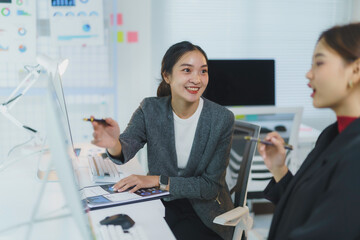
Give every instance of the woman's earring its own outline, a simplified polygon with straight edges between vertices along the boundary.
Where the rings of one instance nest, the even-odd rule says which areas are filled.
[[[353,83],[351,79],[348,84],[349,88],[353,88]]]

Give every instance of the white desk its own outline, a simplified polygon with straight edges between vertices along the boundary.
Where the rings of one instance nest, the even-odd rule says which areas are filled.
[[[73,218],[69,216],[53,220],[49,220],[42,222],[34,223],[31,233],[28,235],[28,225],[19,226],[5,232],[3,230],[31,220],[32,212],[35,206],[40,206],[36,217],[40,218],[67,215],[69,212],[65,205],[65,201],[59,182],[48,182],[40,204],[36,202],[43,182],[37,179],[36,173],[38,169],[38,162],[39,156],[33,156],[19,161],[0,173],[0,189],[1,193],[0,208],[0,240],[5,239],[34,239],[38,240],[59,239],[81,239],[80,233]],[[163,218],[164,214],[164,208],[160,200],[155,200],[151,201],[138,203],[91,211],[90,216],[95,232],[98,231],[99,221],[107,216],[122,213],[128,214],[134,220],[136,224],[141,225],[149,239],[175,239],[171,231]],[[124,169],[131,169],[139,163],[132,162],[128,165],[123,165]],[[81,172],[87,172],[85,164],[79,168]],[[86,177],[83,177],[83,183],[86,182]],[[80,162],[85,161],[81,157]]]

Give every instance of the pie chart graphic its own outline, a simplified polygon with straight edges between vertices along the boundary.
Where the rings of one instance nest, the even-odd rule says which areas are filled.
[[[1,13],[4,17],[5,15],[5,17],[10,15],[10,9],[8,8],[2,8]]]
[[[87,16],[86,12],[82,11],[78,13],[77,16]]]
[[[83,31],[88,32],[91,30],[91,26],[88,24],[84,24],[82,28],[83,28]]]
[[[25,28],[20,27],[18,30],[18,34],[21,36],[27,35],[26,34],[27,32]]]
[[[95,11],[91,11],[93,12],[90,12],[89,16],[99,16],[99,13]]]
[[[60,12],[56,12],[52,15],[55,17],[59,16],[60,17],[64,16],[62,15],[64,14]]]
[[[25,45],[20,45],[19,47],[19,51],[22,53],[26,52],[27,49]]]

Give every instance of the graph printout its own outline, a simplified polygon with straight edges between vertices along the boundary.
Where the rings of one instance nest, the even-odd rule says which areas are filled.
[[[30,0],[1,0],[0,3],[0,63],[32,63],[35,61],[36,53],[36,1]]]
[[[79,46],[100,45],[104,45],[104,27],[103,4],[102,0],[87,0],[69,1],[63,4],[63,1],[57,1],[53,0],[53,2],[49,3],[50,11],[50,29],[52,42],[58,46]]]

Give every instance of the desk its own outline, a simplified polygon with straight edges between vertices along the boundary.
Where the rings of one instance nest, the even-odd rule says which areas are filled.
[[[41,189],[42,183],[36,176],[40,154],[19,161],[12,165],[4,171],[0,172],[0,188],[1,192],[0,209],[0,231],[30,220],[34,206],[40,205],[37,217],[54,217],[68,214],[68,210],[65,206],[66,203],[59,182],[48,182],[40,204],[36,202]],[[151,201],[91,211],[90,216],[95,232],[98,231],[99,221],[107,216],[119,213],[125,213],[132,217],[136,223],[142,226],[149,239],[175,239],[171,231],[163,218],[164,214],[164,207],[159,199]],[[81,239],[80,233],[76,226],[76,224],[71,216],[63,217],[62,218],[35,223],[30,234],[28,233],[29,225],[22,225],[5,232],[0,232],[0,240],[5,239],[34,239],[38,240],[59,239]],[[79,161],[80,161],[79,170],[80,175],[84,173],[88,174],[83,156],[80,156]],[[132,162],[129,164],[124,164],[124,169],[131,169],[139,163]],[[86,175],[81,176],[82,185],[86,183]],[[47,153],[42,157],[49,157]]]

